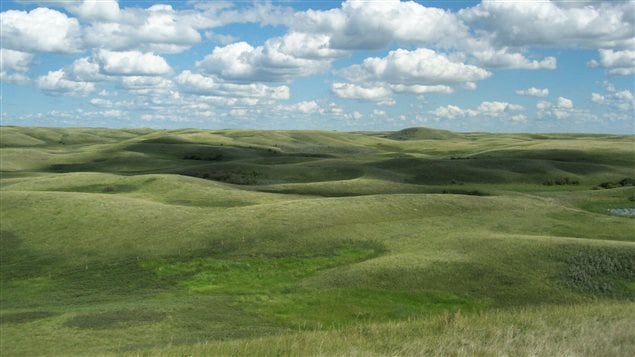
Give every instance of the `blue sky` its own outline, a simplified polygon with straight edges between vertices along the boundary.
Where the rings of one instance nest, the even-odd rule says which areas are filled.
[[[405,127],[422,126],[464,131],[519,132],[593,132],[634,134],[635,2],[631,1],[398,1],[394,0],[253,2],[247,1],[181,1],[175,2],[88,0],[80,1],[1,1],[1,125],[197,128],[234,128],[360,130],[397,130]]]

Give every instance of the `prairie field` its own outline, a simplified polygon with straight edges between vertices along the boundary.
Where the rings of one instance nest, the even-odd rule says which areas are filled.
[[[0,356],[79,355],[96,356],[311,355],[593,355],[635,356],[635,135],[459,133],[415,127],[395,132],[102,129],[76,128],[0,127]]]

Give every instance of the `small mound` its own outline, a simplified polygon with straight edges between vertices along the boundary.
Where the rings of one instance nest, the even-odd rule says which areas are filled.
[[[445,130],[435,129],[420,127],[416,127],[412,128],[407,128],[390,134],[385,137],[394,140],[438,140],[457,139],[462,137],[457,134],[450,131]]]

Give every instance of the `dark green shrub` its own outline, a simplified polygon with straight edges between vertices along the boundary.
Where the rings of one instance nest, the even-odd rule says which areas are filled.
[[[604,182],[599,184],[599,187],[607,189],[615,188],[618,187],[618,184],[610,182]]]
[[[543,182],[543,185],[549,186],[556,185],[579,185],[579,181],[575,179],[572,179],[568,177],[563,177],[553,180],[547,180]]]

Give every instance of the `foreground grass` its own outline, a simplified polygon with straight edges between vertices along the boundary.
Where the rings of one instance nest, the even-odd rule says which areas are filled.
[[[497,310],[474,314],[446,313],[432,317],[418,318],[396,322],[359,324],[345,329],[291,333],[279,336],[206,343],[189,346],[176,346],[153,350],[136,351],[123,355],[130,356],[198,356],[203,355],[226,356],[312,356],[316,355],[339,356],[434,355],[451,356],[498,355],[529,356],[632,356],[635,352],[635,306],[631,304],[619,304],[605,303],[588,305],[545,307],[516,310]]]

